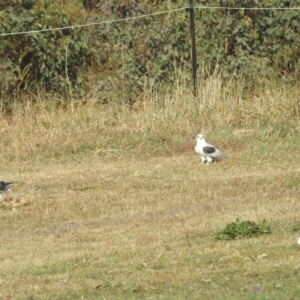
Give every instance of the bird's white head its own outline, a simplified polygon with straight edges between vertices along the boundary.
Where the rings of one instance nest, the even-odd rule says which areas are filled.
[[[202,134],[198,134],[197,136],[197,140],[204,140],[204,136]]]

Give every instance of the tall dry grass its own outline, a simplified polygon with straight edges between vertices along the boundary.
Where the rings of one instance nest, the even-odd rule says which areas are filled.
[[[79,102],[76,107],[58,108],[55,102],[45,101],[38,95],[34,104],[30,101],[15,104],[11,115],[0,114],[1,135],[0,146],[2,150],[2,155],[8,160],[29,158],[55,158],[67,155],[101,155],[105,157],[118,156],[122,157],[130,153],[136,155],[159,154],[170,154],[179,147],[183,149],[185,144],[189,145],[198,132],[202,132],[206,134],[225,135],[228,140],[233,130],[253,130],[257,140],[275,140],[281,137],[291,137],[299,134],[300,128],[298,115],[300,111],[299,92],[297,87],[292,88],[268,82],[260,85],[247,94],[241,90],[235,82],[222,83],[220,74],[216,71],[214,75],[199,81],[198,96],[194,97],[191,89],[184,86],[180,80],[162,94],[156,94],[152,89],[144,92],[131,107],[124,105],[119,98],[109,104],[100,104],[96,96],[86,101],[84,105]]]

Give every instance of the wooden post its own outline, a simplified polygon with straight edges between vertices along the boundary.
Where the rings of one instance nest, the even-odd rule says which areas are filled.
[[[194,9],[193,0],[189,0],[190,24],[191,38],[192,46],[192,67],[193,83],[194,91],[193,91],[195,98],[197,95],[197,65],[196,52],[195,33],[194,14]]]

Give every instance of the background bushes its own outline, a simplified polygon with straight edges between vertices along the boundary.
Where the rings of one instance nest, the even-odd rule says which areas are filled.
[[[8,104],[14,99],[20,100],[26,95],[41,93],[58,96],[62,98],[92,96],[105,103],[115,98],[127,103],[133,103],[145,91],[158,91],[175,83],[180,70],[182,83],[191,84],[189,18],[187,9],[178,11],[112,23],[53,31],[0,37],[0,89],[2,101]],[[224,80],[234,77],[250,87],[263,77],[270,79],[282,79],[290,83],[297,83],[299,79],[299,33],[300,25],[299,10],[246,10],[242,7],[269,7],[286,8],[300,6],[300,1],[234,1],[195,1],[196,31],[198,63],[198,70],[208,77],[218,66]],[[14,32],[54,28],[128,18],[187,6],[187,1],[140,1],[135,0],[119,1],[78,0],[67,4],[60,0],[22,1],[7,0],[0,3],[0,33]],[[221,6],[229,9],[203,9],[198,6]],[[241,7],[235,10],[231,7]]]

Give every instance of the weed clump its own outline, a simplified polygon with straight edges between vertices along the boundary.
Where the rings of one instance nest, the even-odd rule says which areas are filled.
[[[219,231],[216,236],[216,240],[232,240],[238,237],[247,237],[245,238],[254,237],[264,234],[269,234],[271,233],[271,229],[269,223],[264,219],[261,224],[256,224],[255,222],[247,221],[240,221],[237,217],[236,221],[229,224],[224,228]]]

